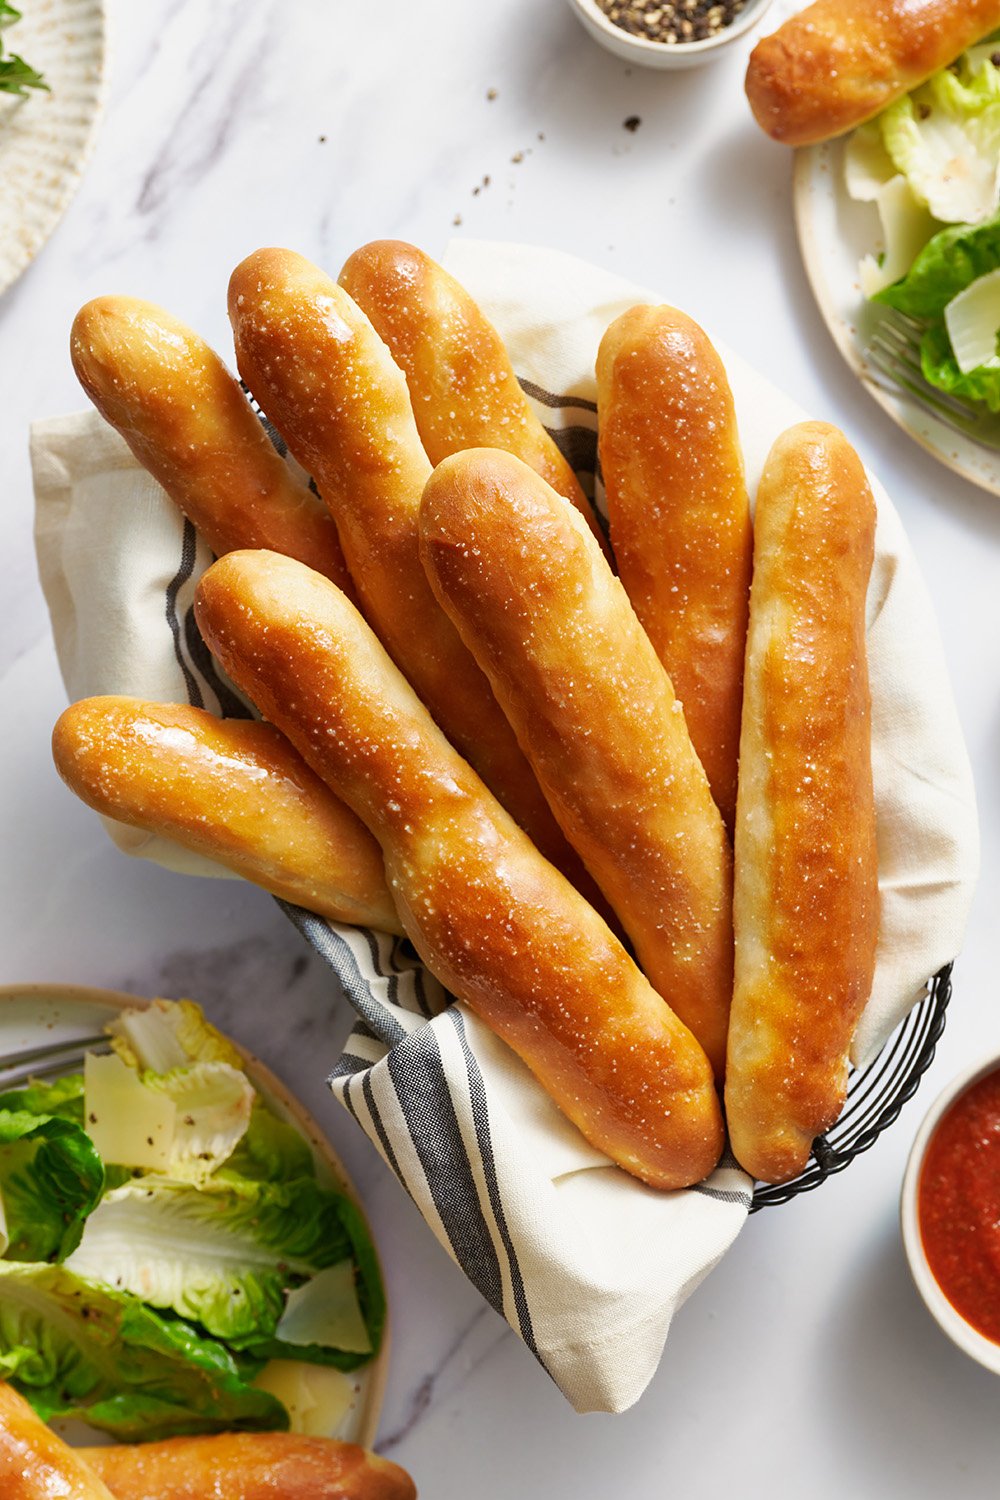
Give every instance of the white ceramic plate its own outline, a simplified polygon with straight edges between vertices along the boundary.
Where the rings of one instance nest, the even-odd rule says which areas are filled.
[[[0,987],[0,1057],[51,1042],[94,1036],[123,1008],[133,1008],[150,1003],[131,995],[89,987],[30,985]],[[247,1074],[267,1105],[283,1119],[296,1125],[312,1147],[320,1179],[342,1191],[361,1209],[359,1197],[343,1166],[311,1116],[266,1066],[234,1042],[246,1062]],[[355,1387],[351,1405],[341,1423],[329,1436],[373,1447],[387,1374],[389,1354],[389,1326],[387,1318],[381,1349],[376,1359],[348,1375]],[[70,1441],[108,1441],[108,1437],[78,1424],[55,1425]]]
[[[992,452],[961,436],[935,418],[927,409],[893,393],[864,355],[881,313],[862,297],[858,279],[858,264],[864,254],[876,250],[879,227],[875,205],[851,201],[843,184],[843,140],[798,150],[795,161],[794,200],[796,221],[802,257],[818,306],[838,349],[871,396],[903,431],[949,468],[989,492],[1000,496],[1000,452]]]
[[[46,77],[51,92],[31,90],[25,97],[0,95],[0,293],[22,273],[55,228],[76,189],[93,144],[104,99],[106,30],[103,0],[17,0],[23,18],[3,33],[6,51],[17,53]]]

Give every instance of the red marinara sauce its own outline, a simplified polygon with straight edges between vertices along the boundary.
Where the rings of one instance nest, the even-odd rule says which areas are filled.
[[[924,1160],[918,1187],[918,1214],[924,1251],[930,1268],[943,1293],[968,1324],[988,1338],[1000,1344],[1000,1068],[971,1085],[946,1111],[932,1136]]]

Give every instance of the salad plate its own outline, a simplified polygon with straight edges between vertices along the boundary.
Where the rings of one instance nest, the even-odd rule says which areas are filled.
[[[145,1010],[157,1003],[125,993],[70,985],[29,984],[0,987],[0,1059],[44,1045],[94,1037],[125,1011]],[[239,1054],[245,1074],[266,1110],[297,1131],[310,1149],[318,1187],[337,1191],[363,1215],[360,1199],[343,1165],[309,1113],[266,1066],[227,1036],[224,1041]],[[307,1428],[315,1435],[334,1437],[370,1447],[374,1444],[390,1355],[387,1318],[375,1357],[347,1374],[317,1366],[335,1386],[329,1411],[337,1410],[320,1432],[315,1426]],[[108,1433],[96,1431],[80,1422],[54,1419],[52,1425],[72,1443],[108,1442]],[[287,1403],[287,1392],[296,1393],[294,1367],[284,1364],[281,1385],[264,1384]]]
[[[846,190],[844,167],[846,142],[844,138],[797,150],[794,171],[794,211],[802,259],[818,308],[840,353],[867,391],[899,428],[950,469],[990,493],[1000,496],[1000,452],[993,452],[938,420],[930,409],[904,396],[885,381],[866,353],[886,310],[864,299],[858,266],[863,258],[878,248],[878,218],[874,203],[853,201]]]
[[[6,52],[20,54],[44,77],[49,91],[31,89],[23,96],[0,93],[0,261],[0,294],[23,272],[56,227],[76,189],[92,149],[104,103],[107,48],[104,0],[32,0],[18,7],[22,16],[3,33]]]

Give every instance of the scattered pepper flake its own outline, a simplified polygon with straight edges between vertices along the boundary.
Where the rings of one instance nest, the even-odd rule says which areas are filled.
[[[623,122],[623,128],[627,131],[634,134],[640,128],[642,121],[640,116],[633,114],[626,118]]]

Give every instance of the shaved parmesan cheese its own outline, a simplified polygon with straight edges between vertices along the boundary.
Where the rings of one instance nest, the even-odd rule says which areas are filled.
[[[1000,332],[1000,268],[977,279],[955,296],[945,307],[944,316],[948,334],[960,371],[965,374],[982,367],[999,368],[998,339]]]
[[[285,1407],[289,1415],[291,1431],[309,1436],[335,1437],[354,1402],[357,1390],[356,1383],[347,1375],[333,1368],[294,1361],[275,1360],[269,1362],[252,1382],[254,1386],[275,1396]]]
[[[156,1170],[166,1170],[170,1162],[175,1136],[176,1108],[172,1100],[145,1087],[136,1073],[115,1054],[97,1055],[88,1053],[85,1058],[84,1077],[85,1128],[105,1163]]]
[[[905,177],[896,175],[878,191],[877,204],[886,249],[880,263],[870,255],[862,260],[859,270],[862,292],[869,298],[906,275],[917,255],[934,233],[938,226],[927,208],[918,202]]]
[[[305,1284],[289,1293],[284,1311],[275,1331],[275,1338],[294,1345],[319,1344],[352,1353],[370,1353],[372,1347],[359,1304],[352,1261],[342,1261],[317,1273]]]

